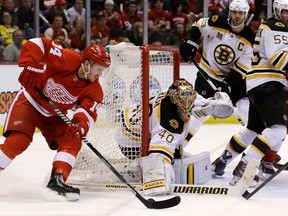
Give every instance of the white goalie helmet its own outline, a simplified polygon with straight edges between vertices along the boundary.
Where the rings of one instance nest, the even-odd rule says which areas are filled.
[[[288,0],[274,0],[273,6],[274,14],[277,19],[281,20],[281,11],[284,10],[288,10]]]

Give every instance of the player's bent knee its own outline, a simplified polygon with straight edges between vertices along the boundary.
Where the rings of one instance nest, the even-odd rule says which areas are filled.
[[[3,145],[1,145],[1,151],[8,157],[12,160],[17,156],[26,150],[32,141],[30,137],[24,133],[15,131],[13,131],[5,140]]]

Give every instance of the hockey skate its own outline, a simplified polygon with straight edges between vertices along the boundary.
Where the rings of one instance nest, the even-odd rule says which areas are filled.
[[[264,180],[274,173],[275,173],[274,167],[272,163],[264,161],[261,161],[259,168],[259,174],[258,174],[260,179]]]
[[[80,190],[77,188],[75,188],[67,184],[65,184],[63,176],[61,173],[54,173],[54,171],[53,170],[50,179],[48,183],[47,188],[58,194],[58,195],[66,197],[67,201],[78,201],[80,196]]]
[[[231,181],[228,183],[232,186],[233,186],[237,185],[243,174],[247,166],[247,164],[241,160],[233,171],[233,177]],[[256,174],[253,179],[252,183],[251,183],[250,187],[255,187],[256,185],[259,181],[259,176]]]
[[[224,161],[221,155],[220,157],[215,160],[211,165],[212,174],[214,174],[214,176],[220,176],[224,175],[225,172],[224,171],[225,167],[226,169],[227,164],[225,160]]]
[[[214,161],[211,165],[212,175],[214,174],[215,177],[215,175],[217,176],[221,176],[225,174],[224,169],[226,168],[227,164],[227,160],[232,158],[231,153],[229,151],[225,150],[223,154]]]

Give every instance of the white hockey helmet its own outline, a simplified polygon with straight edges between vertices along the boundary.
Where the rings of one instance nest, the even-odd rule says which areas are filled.
[[[250,8],[250,7],[247,1],[245,0],[233,0],[229,5],[229,14],[231,10],[232,11],[244,11],[246,14],[246,19]]]
[[[281,13],[283,9],[286,10],[288,10],[288,0],[274,0],[273,7],[275,18],[281,20]]]

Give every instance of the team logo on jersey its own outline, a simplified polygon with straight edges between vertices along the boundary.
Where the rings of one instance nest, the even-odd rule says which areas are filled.
[[[140,93],[142,92],[142,89],[140,89],[141,85],[140,84],[141,79],[138,76],[132,83],[130,86],[130,98],[133,103],[141,103],[142,99],[142,97]],[[149,98],[156,96],[161,91],[161,87],[159,82],[155,77],[151,76],[150,75],[149,84]]]
[[[173,119],[172,118],[169,122],[170,126],[174,128],[175,129],[179,128],[179,124],[177,120]]]
[[[214,23],[215,22],[217,21],[219,16],[217,15],[213,15],[211,19]]]
[[[46,83],[45,87],[44,88],[44,94],[49,97],[52,101],[62,104],[72,104],[76,102],[77,98],[77,96],[74,96],[68,92],[65,88],[65,87],[58,83],[54,83],[56,82],[51,78],[49,78]]]
[[[231,63],[235,60],[235,53],[233,49],[229,46],[226,44],[219,44],[215,49],[214,54],[214,58],[216,62],[220,65],[227,65]]]

